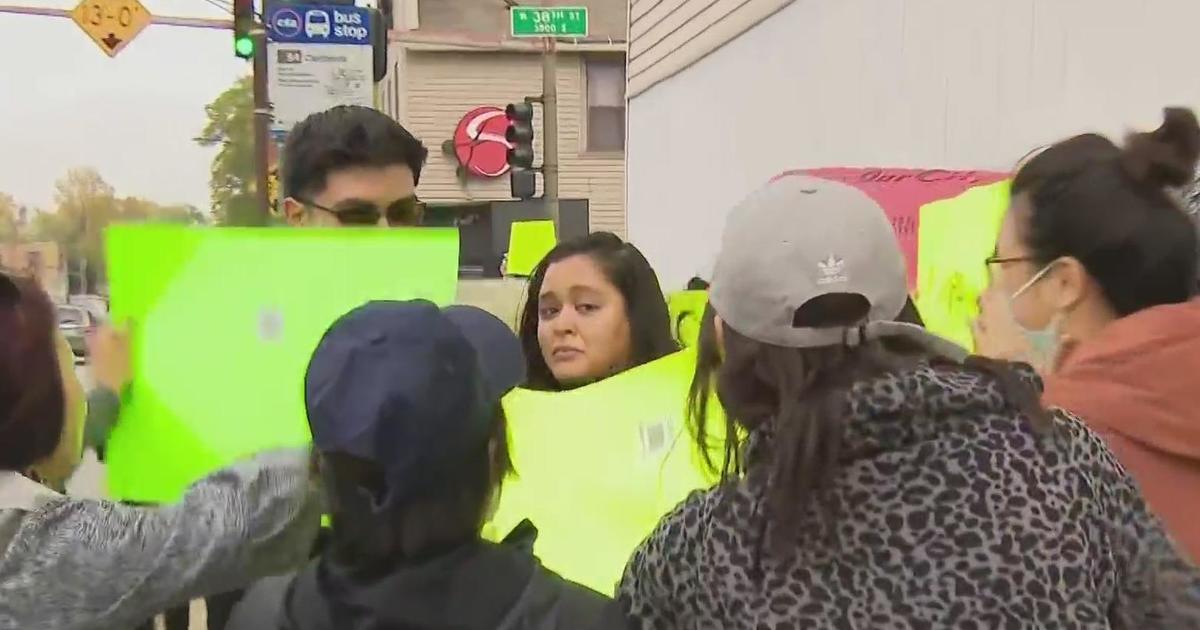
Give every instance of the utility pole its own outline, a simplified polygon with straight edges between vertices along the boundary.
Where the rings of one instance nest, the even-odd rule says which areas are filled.
[[[257,211],[252,219],[254,225],[264,226],[269,224],[271,215],[269,183],[269,159],[270,127],[272,115],[268,92],[268,74],[267,35],[265,24],[258,22],[253,33],[255,41],[253,61],[253,75],[252,79],[254,115],[254,141],[256,180],[255,192]],[[264,19],[266,14],[264,1]]]
[[[559,186],[557,80],[557,70],[556,41],[554,37],[546,37],[542,63],[543,146],[543,200],[548,214],[555,226],[556,233],[561,237],[561,231],[559,205]]]

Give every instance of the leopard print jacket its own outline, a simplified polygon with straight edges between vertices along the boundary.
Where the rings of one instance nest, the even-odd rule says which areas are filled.
[[[642,628],[765,629],[1038,628],[1200,628],[1200,575],[1179,554],[1127,475],[1099,437],[1074,418],[1056,411],[1052,430],[1038,431],[1006,400],[993,376],[956,366],[924,366],[853,386],[840,469],[828,495],[839,510],[825,537],[813,534],[819,518],[813,511],[802,517],[793,554],[776,558],[765,544],[765,465],[770,459],[771,430],[764,427],[751,435],[746,450],[747,474],[718,488],[695,493],[668,515],[631,559],[617,594],[626,613]],[[1021,374],[1040,388],[1031,372]]]

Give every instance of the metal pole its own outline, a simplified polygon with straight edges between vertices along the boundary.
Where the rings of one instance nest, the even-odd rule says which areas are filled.
[[[188,17],[166,16],[151,16],[151,23],[155,24],[197,28],[232,30],[232,20]],[[44,7],[35,7],[16,5],[0,5],[0,14],[11,14],[67,18],[72,18],[72,12],[68,9]]]
[[[542,93],[543,111],[543,198],[547,213],[554,223],[556,232],[561,237],[559,205],[559,180],[557,98],[557,73],[556,42],[554,38],[547,38],[543,59],[542,75],[543,87]]]
[[[270,125],[272,117],[268,91],[268,67],[266,30],[260,24],[254,32],[255,47],[253,62],[254,139],[256,178],[256,205],[257,211],[250,220],[252,225],[268,225],[271,215],[269,189],[269,161]]]

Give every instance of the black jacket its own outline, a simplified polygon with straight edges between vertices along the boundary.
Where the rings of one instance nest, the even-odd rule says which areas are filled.
[[[490,630],[627,629],[627,623],[612,599],[567,581],[540,565],[531,552],[533,529],[520,527],[501,544],[476,541],[420,563],[400,565],[385,575],[367,579],[349,574],[328,556],[319,558],[297,574],[266,579],[253,586],[234,610],[225,630],[427,630]]]

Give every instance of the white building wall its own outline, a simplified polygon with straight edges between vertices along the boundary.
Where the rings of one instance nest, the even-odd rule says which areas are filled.
[[[783,169],[825,166],[879,166],[1007,169],[1033,148],[1085,129],[1120,135],[1130,127],[1156,126],[1163,105],[1200,106],[1200,0],[797,0],[701,60],[630,99],[628,112],[627,203],[629,236],[655,264],[666,289],[678,287],[694,274],[708,275],[727,208]]]

